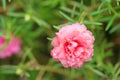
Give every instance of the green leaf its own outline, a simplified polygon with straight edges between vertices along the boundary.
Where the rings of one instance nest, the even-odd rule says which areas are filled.
[[[116,32],[115,31],[120,29],[120,23],[116,25],[110,30],[110,33]]]
[[[106,2],[105,0],[102,0],[102,1],[98,8],[98,12],[102,7],[102,5],[103,7]]]
[[[102,77],[105,77],[105,74],[104,74],[98,70],[90,66],[85,66],[88,68],[92,71],[98,75]]]
[[[62,27],[59,26],[55,26],[54,24],[53,28],[56,28],[54,29],[58,30]]]
[[[0,36],[3,36],[3,34],[4,33],[0,32]]]
[[[60,14],[69,21],[72,22],[74,22],[74,20],[67,15],[61,11],[59,11]]]
[[[119,78],[120,72],[120,67],[113,75],[113,80],[117,80],[118,76]]]
[[[24,17],[25,14],[24,13],[20,13],[8,12],[7,14],[8,16],[17,17]]]
[[[6,26],[6,22],[4,17],[2,16],[0,16],[1,23],[0,26],[3,28],[7,27]]]
[[[108,17],[104,17],[99,20],[101,22],[107,22],[113,17],[111,16],[106,16]]]
[[[48,40],[51,41],[53,40],[53,38],[47,37]]]
[[[5,66],[0,66],[0,74],[16,74],[16,71],[17,67],[16,66],[4,65]]]
[[[71,67],[70,74],[70,79],[74,80],[73,79],[77,76],[76,75],[75,73],[76,73],[75,69],[72,69]]]
[[[27,80],[36,80],[37,74],[38,76],[39,71],[34,70],[30,70],[32,71],[29,71],[29,77],[27,77]]]
[[[120,67],[119,70],[116,72],[115,77],[118,77],[120,74]]]
[[[48,23],[47,23],[43,20],[35,16],[32,16],[32,18],[39,26],[43,26],[47,28],[49,26]]]
[[[117,63],[114,68],[112,72],[114,75],[115,73],[120,66],[120,63]]]
[[[62,10],[71,14],[75,15],[79,15],[80,13],[76,11],[73,11],[72,9],[64,7],[61,7],[61,11]]]
[[[5,11],[6,8],[6,0],[2,0],[2,6]]]
[[[93,15],[97,15],[102,13],[108,10],[106,9],[101,9],[103,10],[93,11],[88,15],[92,15],[93,17]]]
[[[97,25],[102,25],[102,23],[96,22],[91,22],[86,20],[82,23],[86,24]]]
[[[106,32],[112,25],[112,24],[116,18],[116,15],[114,15],[108,23],[105,29]]]

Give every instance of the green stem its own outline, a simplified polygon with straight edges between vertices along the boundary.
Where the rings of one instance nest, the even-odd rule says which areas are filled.
[[[73,5],[73,9],[71,10],[73,10],[71,14],[72,19],[74,17],[74,13],[76,9],[77,6],[75,5]]]

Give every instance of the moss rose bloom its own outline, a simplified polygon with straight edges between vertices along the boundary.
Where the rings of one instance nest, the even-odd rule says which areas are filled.
[[[50,55],[51,53],[51,55],[55,61],[60,61],[65,68],[71,67],[74,68],[78,68],[82,66],[84,62],[90,61],[93,55],[93,46],[94,46],[93,44],[95,39],[94,38],[94,37],[90,31],[86,29],[85,25],[77,23],[71,25],[67,25],[63,27],[59,30],[60,31],[56,33],[56,37],[54,37],[54,38],[51,43],[51,44],[54,48],[52,49]]]
[[[12,36],[10,40],[8,42],[5,36],[1,37],[0,38],[0,59],[1,59],[5,58],[10,57],[15,54],[17,54],[20,50],[21,43],[21,39],[15,38],[17,37]]]

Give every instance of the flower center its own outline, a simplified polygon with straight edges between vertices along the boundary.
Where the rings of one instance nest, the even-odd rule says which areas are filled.
[[[74,41],[68,41],[70,42],[66,42],[65,45],[65,51],[68,53],[73,53],[78,46],[78,43]]]

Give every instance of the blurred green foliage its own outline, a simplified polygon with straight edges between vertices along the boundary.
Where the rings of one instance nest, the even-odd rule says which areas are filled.
[[[18,37],[22,38],[22,46],[21,55],[17,56],[18,55],[6,59],[0,60],[0,80],[119,80],[120,78],[120,34],[120,0],[1,0],[0,3],[0,36],[6,34],[10,36],[11,32]],[[75,23],[73,22],[77,22],[84,23],[87,27],[88,29],[92,31],[95,37],[94,55],[92,61],[91,61],[85,64],[82,68],[77,69],[73,69],[69,68],[67,69],[63,68],[61,64],[52,60],[50,54],[49,55],[50,51],[51,48],[50,43],[55,34],[54,33],[60,29],[62,25],[68,24],[71,23]]]

